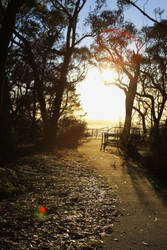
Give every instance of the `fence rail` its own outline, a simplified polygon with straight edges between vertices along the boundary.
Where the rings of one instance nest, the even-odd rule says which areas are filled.
[[[119,147],[120,136],[123,130],[123,127],[106,127],[102,128],[88,128],[87,131],[86,135],[97,139],[101,139],[101,143],[100,150],[101,150],[105,151],[105,148],[108,146]],[[136,136],[142,136],[143,132],[140,128],[134,127],[130,129],[130,134],[132,134]]]

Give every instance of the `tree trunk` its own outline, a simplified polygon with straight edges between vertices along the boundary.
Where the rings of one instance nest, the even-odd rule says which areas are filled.
[[[132,115],[133,103],[134,100],[132,96],[128,94],[127,93],[126,100],[126,105],[125,103],[126,110],[125,117],[124,128],[123,132],[126,136],[127,138],[130,134],[131,124]]]
[[[1,75],[4,74],[0,70],[0,153],[1,157],[0,158],[5,158],[7,153],[8,153],[12,150],[13,146],[12,134],[11,129],[10,116],[9,97],[9,91],[7,82],[4,76]]]
[[[143,134],[146,135],[147,134],[146,123],[145,119],[145,115],[142,115],[142,120]]]
[[[37,92],[37,98],[39,103],[40,109],[43,125],[43,135],[45,141],[48,133],[49,125],[48,116],[46,108],[46,103],[43,90],[43,83],[40,79],[40,72],[39,72],[37,64],[35,60],[34,55],[32,51],[31,44],[21,35],[17,32],[15,32],[15,33],[20,40],[24,43],[24,47],[23,48],[27,57],[27,63],[29,64],[33,71],[34,79],[34,99]]]
[[[66,76],[64,75],[65,76],[61,77],[61,82],[60,80],[59,87],[57,89],[56,97],[54,101],[54,105],[53,114],[52,118],[48,122],[47,127],[47,131],[45,131],[45,137],[48,145],[52,150],[57,141],[58,123],[59,118],[60,116],[60,112],[62,101],[64,91],[65,87],[66,80]]]
[[[8,82],[5,75],[5,70],[9,43],[11,38],[15,23],[16,15],[19,5],[19,1],[14,0],[9,2],[8,6],[4,14],[1,30],[0,28],[0,45],[1,43],[0,50],[0,153],[3,158],[11,149],[12,136],[11,132],[10,117],[9,96],[9,91]]]
[[[71,57],[71,52],[67,51],[64,58],[64,62],[62,66],[60,78],[59,85],[57,89],[56,96],[55,100],[54,98],[53,109],[53,114],[51,119],[49,123],[48,124],[47,139],[48,146],[49,146],[52,150],[57,141],[58,123],[58,121],[60,117],[60,112],[63,96],[67,80],[68,69]]]
[[[131,126],[132,114],[133,106],[136,93],[137,87],[138,78],[140,71],[140,65],[137,65],[136,67],[135,76],[130,80],[129,87],[128,91],[126,95],[125,108],[126,108],[125,119],[123,133],[123,138],[125,142],[128,142],[128,138],[129,138]]]

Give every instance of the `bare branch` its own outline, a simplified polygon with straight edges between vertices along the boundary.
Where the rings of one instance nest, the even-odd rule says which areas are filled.
[[[79,40],[74,43],[74,46],[78,45],[83,39],[90,37],[92,38],[96,36],[92,34],[85,34],[84,36],[79,39]]]
[[[59,112],[59,117],[62,115],[66,108],[68,104],[69,98],[69,92],[70,91],[66,90],[66,100],[64,106],[63,108],[62,106],[60,113]]]
[[[150,20],[153,22],[155,22],[155,23],[164,27],[167,28],[167,25],[163,24],[164,23],[159,22],[155,19],[151,17],[146,13],[138,6],[133,2],[131,0],[127,0],[127,2],[134,6],[136,8],[145,16]]]
[[[71,17],[71,16],[69,12],[67,10],[59,1],[55,0],[51,0],[52,5],[56,8],[54,9],[57,9],[64,12],[64,14],[65,12],[70,19]],[[55,4],[56,2],[58,5],[58,6]],[[60,7],[60,8],[58,7],[59,5]],[[61,7],[63,9],[60,9]]]
[[[115,83],[111,83],[111,85],[114,85],[118,87],[124,91],[125,95],[127,95],[128,91],[127,92],[127,88],[123,87],[122,84],[121,84],[114,82]]]

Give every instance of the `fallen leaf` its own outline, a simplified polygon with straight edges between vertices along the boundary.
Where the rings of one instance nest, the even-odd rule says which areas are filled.
[[[157,222],[158,220],[157,216],[156,218],[155,216],[154,222]]]
[[[149,244],[143,241],[142,240],[142,244],[148,246]]]

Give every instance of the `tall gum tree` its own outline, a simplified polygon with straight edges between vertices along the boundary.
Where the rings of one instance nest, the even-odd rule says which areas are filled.
[[[118,75],[117,79],[113,82],[109,82],[109,84],[113,84],[123,90],[125,94],[125,120],[124,124],[123,137],[125,141],[129,141],[126,139],[129,137],[131,125],[133,105],[136,93],[139,74],[140,74],[140,67],[141,57],[140,53],[141,45],[139,41],[128,30],[124,29],[125,30],[119,29],[106,29],[98,35],[97,40],[97,46],[95,49],[95,56],[100,68],[104,68],[106,67],[112,69],[112,68],[116,69]]]
[[[70,61],[76,45],[76,30],[78,21],[78,17],[80,13],[86,2],[87,1],[81,1],[79,0],[74,3],[73,1],[69,1],[69,5],[64,4],[60,1],[53,0],[52,3],[53,7],[57,10],[61,12],[66,16],[67,20],[67,26],[66,30],[64,48],[63,59],[61,64],[60,75],[58,82],[57,89],[56,97],[53,101],[53,113],[48,129],[49,135],[48,133],[49,141],[52,145],[56,139],[58,120],[60,115],[60,111],[65,87],[67,83],[67,77],[69,69]]]
[[[9,97],[9,89],[8,82],[6,76],[6,62],[8,54],[8,49],[9,45],[14,29],[16,19],[16,15],[19,10],[19,9],[24,3],[24,1],[18,0],[12,0],[10,1],[0,1],[0,12],[1,16],[0,25],[0,45],[1,43],[0,50],[0,122],[0,152],[2,156],[11,149],[12,141],[12,139],[10,121]]]
[[[12,41],[16,48],[12,48],[14,49],[19,48],[18,56],[21,56],[24,63],[29,65],[31,69],[30,75],[33,75],[31,86],[34,90],[33,90],[37,97],[42,123],[43,131],[42,135],[46,140],[49,129],[48,128],[49,116],[47,108],[46,93],[48,93],[46,85],[48,85],[52,75],[54,75],[54,80],[52,76],[52,85],[57,80],[56,63],[52,63],[57,61],[57,55],[61,56],[64,53],[60,50],[56,50],[55,48],[57,44],[60,40],[62,30],[66,22],[63,17],[59,11],[54,11],[48,7],[49,1],[44,1],[42,2],[37,2],[33,9],[26,13],[24,13],[24,9],[20,14],[16,24],[16,28],[14,32],[15,37]],[[56,89],[56,85],[55,83],[54,89]],[[21,79],[20,80],[20,84],[22,84]]]
[[[80,14],[85,5],[88,1],[86,0],[69,1],[64,3],[64,1],[52,0],[51,2],[53,7],[57,10],[64,14],[65,18],[66,18],[67,22],[66,28],[64,32],[64,41],[63,45],[64,51],[62,58],[60,70],[60,74],[59,78],[57,82],[57,91],[56,96],[53,101],[53,110],[52,119],[50,120],[50,124],[48,124],[48,129],[49,133],[48,135],[50,143],[53,144],[55,143],[57,133],[58,121],[60,116],[63,97],[64,91],[66,87],[67,84],[68,86],[68,76],[70,65],[72,58],[72,57],[81,41],[85,38],[89,36],[91,36],[91,34],[85,34],[81,36],[79,36],[77,28],[78,26],[78,20],[81,14]],[[99,2],[104,2],[102,1],[96,1]]]
[[[14,41],[16,45],[21,47],[25,62],[29,64],[33,72],[34,80],[34,86],[37,93],[38,99],[40,106],[41,115],[44,126],[44,133],[47,144],[51,146],[55,144],[57,131],[58,121],[62,113],[63,107],[63,96],[65,91],[70,88],[83,78],[85,69],[85,65],[88,60],[90,54],[87,48],[82,48],[77,45],[86,37],[92,34],[85,34],[79,35],[77,29],[79,16],[87,1],[77,1],[68,1],[68,3],[63,1],[43,1],[43,7],[40,3],[39,9],[35,9],[35,13],[29,13],[28,17],[32,15],[33,20],[27,19],[24,21],[25,17],[23,17],[23,21],[29,28],[28,30],[18,26],[15,32],[17,39]],[[50,115],[48,112],[48,108],[46,92],[49,96],[49,92],[46,91],[48,84],[50,85],[52,98],[51,96],[52,103],[49,109]],[[55,37],[55,41],[52,35],[56,29],[60,36],[60,40]],[[34,36],[30,32],[36,29],[34,27],[39,26],[40,21],[40,31],[33,32]],[[62,19],[63,21],[58,22],[57,19]],[[46,16],[47,11],[47,21],[43,16]],[[49,45],[50,38],[53,42]],[[37,17],[37,23],[33,22]],[[80,74],[77,73],[78,69],[80,69]],[[46,10],[49,5],[49,11]],[[33,14],[35,14],[35,18],[33,18]],[[38,20],[42,16],[42,20]],[[51,79],[50,83],[47,79]]]
[[[145,53],[145,58],[141,66],[141,70],[139,87],[137,92],[137,96],[139,101],[138,103],[142,104],[142,106],[146,106],[149,111],[150,119],[151,123],[151,127],[153,127],[158,130],[161,122],[162,124],[162,118],[166,118],[164,116],[166,106],[167,98],[167,61],[166,56],[167,52],[167,48],[166,44],[167,40],[167,35],[166,31],[164,27],[158,24],[154,24],[153,26],[149,27],[144,27],[142,30],[146,40],[145,44],[146,48]],[[163,20],[164,26],[167,22],[167,21]]]

